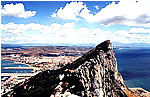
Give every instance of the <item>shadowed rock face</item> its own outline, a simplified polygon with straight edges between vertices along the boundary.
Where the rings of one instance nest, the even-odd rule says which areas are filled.
[[[123,90],[124,86],[122,77],[118,71],[117,69],[117,65],[115,55],[113,51],[112,45],[109,40],[108,40],[98,45],[90,51],[72,63],[68,64],[60,69],[56,70],[47,70],[40,73],[26,81],[15,86],[13,90],[9,94],[14,96],[12,97],[64,97],[74,95],[84,97],[127,97],[127,96]],[[5,96],[7,95],[2,95]]]

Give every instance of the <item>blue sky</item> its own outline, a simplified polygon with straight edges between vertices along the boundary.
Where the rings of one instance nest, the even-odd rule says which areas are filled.
[[[1,4],[1,42],[4,43],[10,43],[8,44],[14,43],[18,44],[25,43],[70,43],[74,44],[87,43],[99,43],[105,40],[111,40],[112,42],[129,43],[150,43],[150,10],[149,12],[150,6],[150,0],[123,0],[121,1],[77,1],[36,1],[2,1]]]

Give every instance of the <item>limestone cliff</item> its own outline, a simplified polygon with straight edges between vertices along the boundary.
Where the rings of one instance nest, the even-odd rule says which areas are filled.
[[[93,49],[83,56],[71,64],[66,66],[66,69],[72,70],[74,72],[80,74],[80,80],[84,89],[84,93],[80,96],[86,96],[91,97],[95,96],[96,97],[115,97],[119,96],[121,97],[125,97],[126,95],[121,88],[123,85],[123,80],[120,74],[117,69],[117,65],[115,55],[113,51],[112,45],[109,40],[104,42],[98,45]]]
[[[127,97],[127,95],[124,91],[125,88],[122,77],[118,71],[117,68],[117,64],[114,51],[113,50],[112,45],[109,40],[108,40],[98,45],[90,51],[72,63],[66,65],[60,69],[56,70],[47,70],[40,73],[34,76],[28,80],[15,86],[11,92],[8,94],[14,97],[63,97],[70,96],[89,97]],[[2,96],[6,96],[8,95],[4,95]]]

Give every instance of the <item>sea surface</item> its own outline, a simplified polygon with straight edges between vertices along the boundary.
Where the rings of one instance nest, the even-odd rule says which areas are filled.
[[[149,91],[150,91],[150,48],[125,48],[121,49],[114,49],[114,52],[115,50],[118,66],[119,71],[123,77],[124,81],[125,79],[125,84],[129,87],[140,87],[145,89]]]
[[[13,62],[1,60],[1,73],[30,73],[34,70],[30,69],[2,69],[5,67],[28,67],[28,65],[20,64],[16,64]],[[7,65],[7,63],[8,63],[8,64]],[[12,64],[9,64],[10,63]]]

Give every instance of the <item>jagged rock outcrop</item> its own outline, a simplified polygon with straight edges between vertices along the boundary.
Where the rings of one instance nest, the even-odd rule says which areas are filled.
[[[12,91],[8,93],[13,97],[64,97],[74,95],[74,96],[85,97],[127,97],[127,96],[123,89],[125,88],[122,77],[118,71],[117,68],[117,64],[114,51],[113,50],[112,45],[109,40],[106,41],[98,45],[90,51],[72,63],[68,64],[60,69],[56,70],[47,70],[40,73],[34,76],[28,80],[15,86]],[[2,96],[7,96],[7,94]]]

